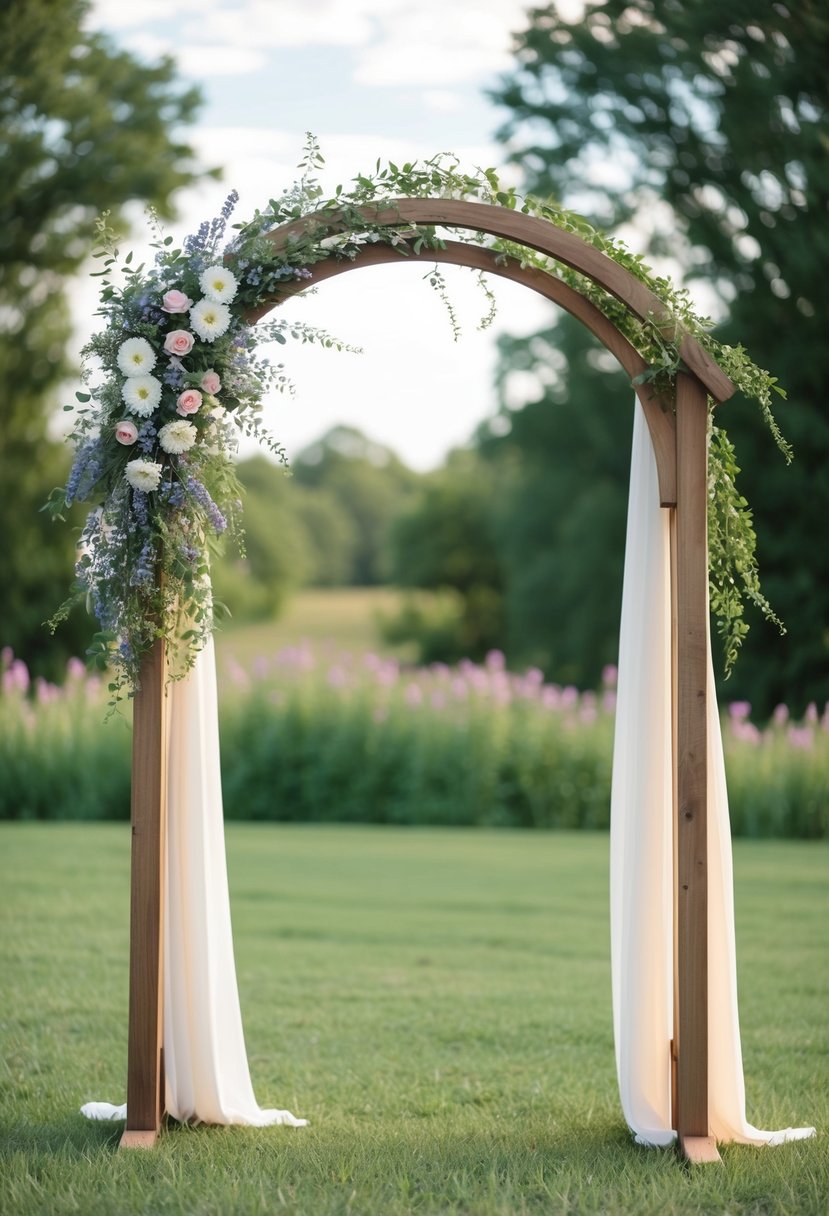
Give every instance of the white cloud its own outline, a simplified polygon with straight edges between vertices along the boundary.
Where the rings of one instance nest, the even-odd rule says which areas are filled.
[[[199,25],[204,35],[234,45],[269,47],[300,47],[314,45],[354,46],[363,44],[373,36],[372,10],[378,7],[378,3],[353,3],[349,0],[268,0],[240,0],[236,4],[218,3],[206,12]]]
[[[455,112],[461,108],[463,100],[459,93],[448,90],[433,89],[424,91],[423,97],[424,104],[430,109],[437,112],[446,113]]]
[[[525,26],[527,4],[519,0],[246,0],[178,0],[174,10],[163,0],[145,0],[131,5],[119,0],[95,0],[88,23],[123,32],[140,28],[153,36],[169,52],[177,52],[190,71],[190,57],[184,58],[188,43],[261,52],[270,48],[300,48],[314,46],[350,47],[357,53],[355,80],[358,84],[376,86],[407,84],[431,86],[481,79],[508,65],[512,32]]]
[[[85,24],[92,29],[106,28],[119,31],[140,27],[163,29],[170,24],[171,16],[179,17],[192,13],[200,13],[222,6],[227,0],[176,0],[175,7],[172,11],[168,0],[136,0],[132,3],[127,3],[123,0],[93,0]]]
[[[175,54],[182,72],[197,78],[224,76],[248,76],[260,71],[267,66],[268,60],[267,56],[262,50],[240,47],[226,47],[219,45],[197,45],[189,44],[181,48],[170,50]]]
[[[383,25],[381,39],[362,50],[355,78],[358,83],[373,86],[398,84],[451,85],[461,81],[482,78],[508,65],[512,29],[522,24],[523,6],[504,0],[444,3],[439,0],[427,0],[426,4],[401,4]]]

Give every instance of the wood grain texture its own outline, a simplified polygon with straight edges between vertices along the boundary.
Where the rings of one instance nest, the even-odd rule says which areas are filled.
[[[709,1136],[704,1137],[680,1136],[679,1145],[681,1154],[690,1165],[715,1164],[722,1162],[715,1140]]]
[[[127,1104],[127,1128],[121,1142],[122,1148],[151,1146],[160,1124],[164,1105],[162,1055],[163,1017],[163,905],[165,874],[166,834],[166,648],[163,639],[158,639],[143,660],[140,676],[141,688],[134,701],[131,816],[132,836]]]
[[[620,300],[640,319],[672,320],[660,298],[643,283],[601,251],[575,234],[564,231],[548,220],[490,204],[441,198],[399,198],[376,206],[366,205],[358,209],[371,223],[391,227],[409,224],[462,228],[506,239],[535,250],[580,272]],[[716,400],[725,401],[736,390],[729,379],[690,335],[685,335],[680,341],[680,351],[685,362]],[[346,230],[352,223],[334,209],[307,216],[273,230],[267,237],[278,247],[308,232],[322,236]]]
[[[158,1137],[158,1129],[150,1129],[152,1130],[138,1131],[125,1130],[119,1143],[119,1149],[152,1149],[156,1144]]]
[[[708,1117],[707,754],[707,399],[704,387],[693,377],[681,374],[677,380],[677,500],[676,514],[677,798],[675,828],[677,863],[676,975],[677,979],[677,1129],[681,1137],[708,1137]]]
[[[331,258],[314,265],[312,280],[285,284],[281,299],[298,294],[319,283],[352,270],[390,264],[434,262],[468,267],[502,277],[525,286],[553,302],[582,322],[617,359],[632,381],[648,369],[645,361],[613,324],[591,302],[557,278],[535,268],[524,266],[515,258],[498,256],[492,250],[447,240],[445,249],[403,254],[398,246],[370,245],[356,261]],[[635,384],[635,390],[644,410],[656,456],[661,505],[668,506],[676,503],[676,440],[673,402],[656,392],[650,383]],[[275,302],[269,302],[245,314],[248,323],[255,323],[275,306]]]

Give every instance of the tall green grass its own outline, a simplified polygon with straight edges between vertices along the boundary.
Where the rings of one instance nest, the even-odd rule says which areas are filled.
[[[816,1123],[820,1137],[775,1149],[723,1146],[723,1167],[687,1172],[672,1152],[637,1148],[623,1122],[617,1095],[611,1028],[607,910],[607,838],[599,833],[530,833],[329,826],[230,824],[227,839],[237,965],[249,1060],[257,1097],[265,1105],[286,1105],[312,1122],[303,1130],[169,1127],[153,1153],[115,1153],[120,1127],[87,1123],[76,1112],[89,1099],[123,1100],[126,1072],[129,829],[126,825],[2,824],[0,833],[0,1211],[7,1216],[282,1216],[571,1216],[824,1216],[829,1188],[829,1072],[827,847],[796,842],[737,842],[734,852],[743,1045],[749,1118],[764,1128]]]
[[[302,643],[255,657],[247,667],[226,653],[222,660],[221,730],[225,808],[228,819],[359,822],[556,829],[608,827],[614,714],[613,671],[598,694],[550,684],[538,670],[509,674],[498,651],[481,666],[466,661],[451,669],[439,664],[417,670],[372,652],[353,654],[332,645]],[[39,683],[32,696],[23,664],[8,661],[0,701],[0,818],[127,818],[129,805],[129,733],[122,720],[102,726],[103,706],[97,682],[85,680],[76,661],[62,689]],[[733,832],[737,835],[818,838],[829,836],[829,717],[811,706],[803,723],[789,723],[783,707],[763,732],[750,722],[746,706],[734,705],[724,717]]]

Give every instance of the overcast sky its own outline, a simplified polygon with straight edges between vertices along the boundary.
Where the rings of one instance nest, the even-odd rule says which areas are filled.
[[[225,177],[180,197],[182,220],[173,231],[183,235],[216,212],[231,185],[242,194],[237,214],[243,218],[294,180],[306,130],[319,136],[327,163],[323,182],[332,188],[380,159],[411,160],[451,149],[468,166],[502,165],[504,152],[492,137],[503,116],[483,94],[511,64],[511,34],[524,27],[527,5],[517,0],[177,0],[174,6],[166,0],[93,0],[89,25],[109,32],[121,46],[152,60],[165,52],[176,57],[182,77],[200,83],[206,101],[191,137],[206,164],[221,166]],[[323,285],[315,297],[286,304],[290,315],[326,328],[365,351],[359,356],[291,346],[278,350],[298,388],[295,399],[277,396],[268,406],[268,423],[293,454],[335,422],[354,424],[393,448],[413,467],[435,467],[451,447],[466,441],[477,423],[494,411],[493,379],[495,332],[529,332],[551,318],[548,304],[513,284],[496,283],[500,317],[494,333],[476,332],[483,306],[471,273],[446,267],[452,298],[460,310],[465,336],[455,345],[441,303],[421,278],[424,267],[400,266],[355,272]],[[94,301],[90,285],[84,298]]]

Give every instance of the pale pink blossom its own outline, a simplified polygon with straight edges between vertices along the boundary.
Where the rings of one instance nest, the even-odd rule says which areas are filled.
[[[752,723],[744,719],[732,719],[731,724],[731,734],[738,740],[754,745],[760,744],[762,740],[762,735],[758,728]]]
[[[219,375],[211,368],[206,371],[201,380],[201,388],[207,393],[211,395],[217,394],[221,388],[221,381]]]
[[[193,302],[186,294],[179,290],[173,289],[166,292],[163,297],[162,301],[161,310],[169,314],[177,314],[186,312],[191,307]]]
[[[164,344],[164,352],[177,356],[185,356],[191,352],[194,342],[194,337],[189,331],[178,329],[169,332],[166,336]]]
[[[791,746],[797,748],[805,750],[811,750],[814,744],[814,735],[812,730],[808,726],[804,727],[790,726],[788,730],[788,739]]]
[[[177,400],[177,413],[182,416],[185,416],[196,413],[202,404],[202,394],[196,389],[191,388],[183,391],[179,396]]]
[[[139,432],[137,427],[130,419],[124,419],[117,424],[115,428],[115,436],[117,441],[121,444],[129,447],[137,441]]]

